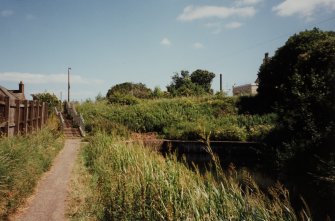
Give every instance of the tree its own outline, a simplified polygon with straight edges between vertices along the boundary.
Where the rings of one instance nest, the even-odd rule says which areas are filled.
[[[206,70],[202,70],[198,69],[192,73],[190,77],[192,82],[196,84],[201,86],[207,93],[212,93],[211,89],[211,85],[212,81],[215,76],[215,74]]]
[[[33,99],[34,100],[41,101],[39,102],[44,102],[48,104],[48,110],[50,114],[53,110],[55,106],[56,108],[60,103],[56,95],[45,92],[46,93],[40,93],[34,94],[32,95]]]
[[[152,93],[152,96],[155,98],[160,98],[164,97],[164,93],[161,89],[160,87],[155,87]]]
[[[285,45],[278,49],[273,57],[260,67],[259,76],[259,85],[257,97],[264,103],[268,110],[276,112],[278,116],[278,125],[276,129],[268,138],[267,142],[269,146],[273,147],[279,167],[286,172],[286,176],[295,177],[298,173],[300,177],[308,177],[308,173],[321,175],[320,164],[320,160],[334,166],[335,160],[335,151],[334,151],[335,139],[335,32],[327,32],[316,29],[308,31],[304,31],[289,38]],[[334,200],[328,199],[328,203],[334,206]],[[302,185],[308,185],[306,180]]]
[[[197,96],[202,95],[208,93],[212,93],[211,86],[212,79],[216,76],[212,73],[204,70],[197,70],[190,75],[188,71],[181,71],[180,76],[178,72],[176,73],[172,76],[172,80],[171,84],[167,86],[167,90],[174,96]]]
[[[266,63],[261,66],[259,74],[259,80],[258,97],[261,99],[277,113],[279,117],[279,124],[291,133],[291,139],[296,141],[299,137],[303,143],[311,142],[315,145],[319,145],[327,137],[334,135],[335,117],[335,32],[325,32],[318,29],[312,29],[314,30],[302,32],[289,38],[285,45],[277,50],[274,56]]]

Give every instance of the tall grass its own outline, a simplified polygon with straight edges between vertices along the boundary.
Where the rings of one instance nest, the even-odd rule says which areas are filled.
[[[100,129],[112,131],[116,128],[124,127],[136,132],[156,132],[168,139],[179,139],[190,140],[199,139],[204,130],[212,132],[211,140],[237,140],[241,141],[248,140],[259,140],[272,129],[275,119],[275,115],[266,115],[262,116],[256,115],[238,115],[235,105],[235,98],[227,97],[218,99],[216,96],[198,97],[149,100],[139,100],[139,103],[132,105],[109,104],[105,101],[92,103],[88,102],[81,104],[78,108],[83,115],[87,124],[87,129],[91,131],[96,131]]]
[[[32,134],[25,136],[19,136],[8,138],[0,138],[0,220],[6,219],[8,215],[17,209],[32,192],[35,186],[37,181],[43,172],[47,171],[51,164],[53,159],[57,154],[63,145],[63,140],[57,130],[58,129],[57,118],[51,117],[48,122],[47,126],[41,130]]]
[[[184,164],[178,163],[175,156],[165,158],[138,145],[125,143],[103,133],[98,132],[91,139],[89,144],[83,150],[86,165],[92,176],[92,191],[95,197],[90,203],[92,211],[97,220],[297,220],[289,201],[288,192],[280,185],[270,188],[268,195],[264,194],[246,172],[239,175],[232,169],[224,173],[217,162],[217,174],[207,173],[203,176],[198,172],[191,172]]]

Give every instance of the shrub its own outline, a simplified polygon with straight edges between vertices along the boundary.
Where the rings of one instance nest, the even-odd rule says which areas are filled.
[[[247,139],[247,135],[246,131],[244,127],[239,127],[236,125],[227,125],[227,126],[219,128],[218,128],[212,133],[211,140],[219,140],[238,141],[246,141]]]
[[[136,98],[150,98],[152,94],[152,93],[151,89],[148,88],[144,85],[146,84],[138,83],[134,83],[126,82],[124,83],[115,85],[108,90],[106,97],[109,98],[109,97],[117,94],[120,95],[125,95],[132,96]]]
[[[125,94],[115,93],[110,95],[109,94],[108,99],[111,104],[131,105],[133,105],[138,103],[139,102],[137,98],[131,95]]]

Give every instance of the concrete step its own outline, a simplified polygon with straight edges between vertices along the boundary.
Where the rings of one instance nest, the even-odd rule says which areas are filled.
[[[66,127],[68,128],[64,128],[63,133],[66,138],[77,137],[81,137],[81,136],[80,132],[78,128]]]

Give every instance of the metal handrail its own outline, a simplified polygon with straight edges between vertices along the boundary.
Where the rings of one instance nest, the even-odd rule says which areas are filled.
[[[64,129],[65,125],[65,121],[62,114],[60,114],[62,113],[58,111],[57,107],[54,107],[56,115],[58,116],[61,123],[61,125],[62,131]]]
[[[85,123],[83,118],[81,114],[78,114],[78,113],[75,108],[74,104],[72,103],[65,102],[65,111],[69,114],[72,119],[74,125],[77,126],[78,126],[80,132],[83,137],[85,136]]]

